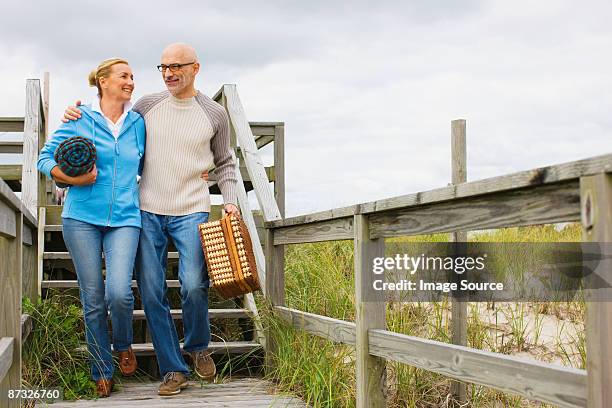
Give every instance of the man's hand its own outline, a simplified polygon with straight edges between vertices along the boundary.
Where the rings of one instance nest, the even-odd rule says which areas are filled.
[[[207,182],[209,181],[209,174],[207,170],[205,170],[200,176],[200,178]]]
[[[80,118],[81,116],[81,111],[76,107],[81,105],[81,101],[77,100],[75,104],[77,106],[70,106],[65,110],[64,115],[62,119],[63,122],[66,123],[70,121],[74,121]]]
[[[240,216],[240,212],[236,205],[229,203],[224,205],[224,209],[225,213],[229,215]]]

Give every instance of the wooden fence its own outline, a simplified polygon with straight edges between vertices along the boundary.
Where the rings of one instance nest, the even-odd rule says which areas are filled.
[[[454,345],[387,331],[385,325],[385,300],[371,301],[371,292],[367,300],[361,284],[371,272],[372,258],[384,255],[384,238],[435,233],[453,233],[453,240],[466,241],[465,231],[579,221],[582,213],[585,241],[610,242],[612,233],[612,154],[468,183],[465,174],[465,121],[452,121],[453,185],[433,190],[283,219],[269,189],[242,106],[235,90],[225,88],[224,98],[237,140],[245,154],[244,159],[265,219],[266,236],[265,257],[258,256],[259,267],[265,283],[264,293],[276,312],[295,327],[326,339],[356,346],[357,407],[381,407],[385,405],[385,361],[396,361],[462,381],[487,386],[500,391],[566,407],[612,407],[612,359],[609,354],[612,349],[612,308],[609,302],[588,302],[586,330],[588,352],[587,371],[466,347],[466,302],[453,302]],[[285,307],[284,280],[284,245],[331,240],[354,240],[356,322],[344,321]],[[610,263],[603,262],[599,274],[612,279]],[[465,400],[465,389],[455,385],[452,390],[460,400]],[[274,347],[267,338],[267,350],[272,351]]]
[[[19,407],[19,400],[8,400],[8,390],[21,388],[21,345],[30,332],[31,322],[28,316],[22,315],[21,308],[22,296],[36,299],[38,295],[38,243],[40,239],[37,216],[37,206],[46,199],[46,183],[39,183],[40,177],[36,167],[39,150],[45,139],[46,119],[46,106],[41,95],[40,81],[36,80],[28,80],[26,84],[26,114],[24,118],[14,118],[0,120],[0,132],[23,132],[23,142],[4,143],[0,145],[0,153],[23,153],[22,175],[17,179],[21,193],[20,199],[4,180],[0,178],[0,375],[0,407]]]

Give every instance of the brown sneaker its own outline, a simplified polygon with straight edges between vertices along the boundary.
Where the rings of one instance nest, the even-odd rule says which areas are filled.
[[[216,367],[214,362],[212,358],[207,350],[202,350],[197,352],[191,352],[190,354],[192,358],[195,372],[202,379],[210,382],[215,379],[216,373]]]
[[[111,379],[101,379],[96,381],[96,389],[98,397],[103,398],[109,397],[110,396],[113,385],[113,380]]]
[[[119,352],[119,366],[121,373],[125,376],[131,376],[136,372],[137,368],[137,361],[133,351],[131,347],[129,347],[128,350]]]
[[[178,372],[167,372],[158,390],[158,394],[162,396],[170,396],[175,395],[180,393],[182,389],[187,388],[188,384],[187,378],[182,373]]]

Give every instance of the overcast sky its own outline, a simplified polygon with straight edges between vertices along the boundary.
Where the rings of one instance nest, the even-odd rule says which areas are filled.
[[[5,3],[0,18],[0,116],[23,116],[25,78],[41,78],[44,71],[51,72],[51,129],[57,127],[63,108],[77,99],[89,100],[94,93],[87,85],[87,74],[103,59],[118,56],[128,59],[135,73],[136,97],[165,88],[156,67],[163,46],[179,40],[195,45],[203,65],[196,87],[212,96],[223,83],[236,83],[249,121],[284,121],[286,125],[286,199],[288,216],[445,186],[450,178],[450,120],[460,118],[467,119],[469,181],[612,152],[612,2],[540,1],[325,1],[234,1],[230,3],[203,1],[157,2],[107,1],[91,3],[60,0],[51,2]]]

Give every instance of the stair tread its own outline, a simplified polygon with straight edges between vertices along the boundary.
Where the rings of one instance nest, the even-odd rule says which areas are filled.
[[[42,288],[78,288],[78,280],[43,280],[41,283]],[[167,286],[171,288],[176,288],[181,286],[178,280],[167,279],[166,282]],[[138,286],[135,280],[132,280],[132,287],[134,288]]]
[[[209,351],[214,354],[221,354],[226,352],[235,353],[246,353],[261,349],[262,349],[262,345],[258,343],[249,341],[229,341],[225,342],[210,342],[208,348]],[[154,355],[154,348],[153,343],[132,343],[132,349],[136,355]],[[79,351],[85,351],[87,346],[81,346],[76,349]],[[187,354],[187,352],[183,350],[183,343],[180,343],[181,350],[183,354]]]
[[[43,259],[48,260],[56,260],[71,259],[70,253],[66,251],[57,252],[45,251],[43,255]],[[174,251],[170,251],[169,253],[168,251],[168,259],[178,259],[178,252]],[[102,253],[101,256],[103,257]]]
[[[233,317],[250,317],[250,312],[245,309],[209,309],[209,318],[220,318],[224,317],[228,318]],[[145,318],[144,310],[138,309],[133,311],[133,320],[141,320]],[[173,318],[178,319],[182,318],[182,309],[171,309],[171,314]]]

